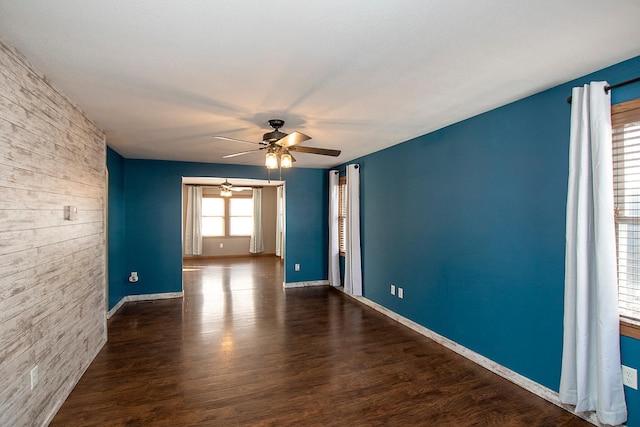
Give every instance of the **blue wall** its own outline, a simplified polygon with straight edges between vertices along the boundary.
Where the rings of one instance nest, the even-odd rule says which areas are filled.
[[[109,294],[109,309],[113,308],[123,297],[127,295],[127,286],[128,282],[121,272],[125,271],[125,206],[124,199],[125,195],[124,180],[124,158],[107,146],[107,168],[109,173],[108,192],[108,258]]]
[[[264,167],[145,160],[123,159],[110,149],[107,165],[114,168],[113,180],[110,184],[110,215],[119,215],[119,209],[124,209],[124,245],[111,248],[124,258],[122,262],[115,254],[110,260],[109,270],[110,274],[110,308],[126,295],[178,292],[182,290],[182,239],[181,235],[182,195],[182,177],[217,177],[267,179],[267,173]],[[294,168],[283,172],[287,193],[286,208],[287,212],[286,225],[287,234],[285,276],[287,282],[327,280],[327,242],[328,238],[327,221],[327,171],[319,169],[306,169]],[[130,271],[137,271],[140,279],[136,284],[130,284],[126,281]],[[124,191],[121,203],[118,188],[121,175]],[[119,170],[120,164],[124,165],[124,174],[116,175],[115,170]],[[301,271],[294,271],[295,262],[301,264]],[[124,293],[118,291],[123,283],[126,288]],[[110,229],[110,237],[117,232]],[[110,218],[110,226],[114,219]]]
[[[355,160],[361,167],[362,240],[364,291],[366,297],[408,318],[553,390],[559,390],[562,342],[566,195],[567,191],[570,106],[566,101],[572,87],[594,80],[623,81],[640,75],[639,57],[393,147]],[[638,340],[625,339],[622,347],[623,363],[640,368]],[[614,90],[612,100],[616,103],[640,96],[640,84]],[[630,403],[630,422],[640,426],[640,408]],[[404,300],[390,295],[391,283],[404,288]]]

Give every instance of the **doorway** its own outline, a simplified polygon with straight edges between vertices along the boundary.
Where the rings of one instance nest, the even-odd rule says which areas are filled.
[[[182,271],[185,272],[185,261],[242,257],[278,257],[283,265],[285,257],[286,192],[284,181],[215,177],[182,177]],[[260,209],[264,249],[258,253],[250,253],[251,231],[243,232],[238,224],[253,222],[253,215],[249,219],[245,216],[248,205],[252,215],[251,204],[254,188],[262,188]],[[188,193],[190,185],[200,187],[195,197],[200,199],[201,207],[197,215],[188,215]],[[220,194],[225,184],[231,184],[231,195]],[[198,223],[199,231],[191,231],[194,223]],[[184,293],[185,278],[183,273],[182,288]],[[245,213],[241,212],[243,205]],[[192,244],[194,240],[199,243]],[[191,220],[186,219],[190,216]]]

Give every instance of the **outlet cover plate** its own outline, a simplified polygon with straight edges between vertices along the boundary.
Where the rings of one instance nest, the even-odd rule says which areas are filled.
[[[38,367],[37,365],[31,369],[30,374],[30,387],[32,391],[37,385],[38,383]]]
[[[391,295],[395,295],[396,293],[396,289],[395,285],[391,284],[390,287],[390,291]]]
[[[638,389],[637,376],[637,370],[624,365],[622,365],[622,371],[623,383],[624,385],[636,390]]]

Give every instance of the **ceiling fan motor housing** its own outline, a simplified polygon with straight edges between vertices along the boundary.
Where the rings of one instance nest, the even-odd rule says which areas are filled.
[[[288,135],[278,130],[284,125],[284,120],[278,119],[272,119],[268,121],[269,125],[274,129],[274,131],[268,132],[263,135],[263,142],[273,143]]]
[[[277,130],[274,131],[265,133],[263,136],[263,140],[264,142],[273,143],[288,135],[285,133],[281,132]]]

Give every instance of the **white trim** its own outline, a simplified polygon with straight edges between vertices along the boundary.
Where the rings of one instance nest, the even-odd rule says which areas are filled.
[[[329,281],[327,280],[319,280],[315,281],[311,281],[291,282],[283,282],[283,286],[285,289],[290,288],[308,287],[315,286],[329,286]]]
[[[129,302],[142,301],[146,301],[164,299],[179,298],[183,297],[183,291],[179,292],[159,293],[151,294],[129,295],[122,298],[112,309],[108,311],[107,315],[107,319],[110,319],[125,303]]]
[[[335,287],[333,288],[352,298],[368,306],[407,327],[434,341],[494,373],[508,380],[530,392],[595,425],[601,427],[605,426],[598,421],[594,412],[584,413],[575,413],[572,406],[561,404],[558,393],[546,387],[467,348],[423,326],[388,309],[387,308],[364,297],[351,295],[345,292],[343,287]]]
[[[162,293],[148,294],[132,295],[126,296],[127,302],[140,301],[155,300],[164,299],[179,298],[183,297],[183,292],[181,291],[179,292],[172,292]]]
[[[109,319],[123,306],[126,301],[127,303],[127,296],[125,296],[111,309],[107,312],[107,319]]]
[[[59,392],[55,394],[59,399],[54,405],[42,425],[47,426],[52,422],[54,417],[62,407],[65,402],[75,387],[79,382],[93,362],[98,355],[102,350],[107,342],[106,337],[100,344],[94,353],[93,357],[91,357],[89,363],[86,364],[82,370],[82,372],[77,378],[73,386],[68,389],[67,393],[63,396]],[[60,397],[64,397],[61,400]]]

